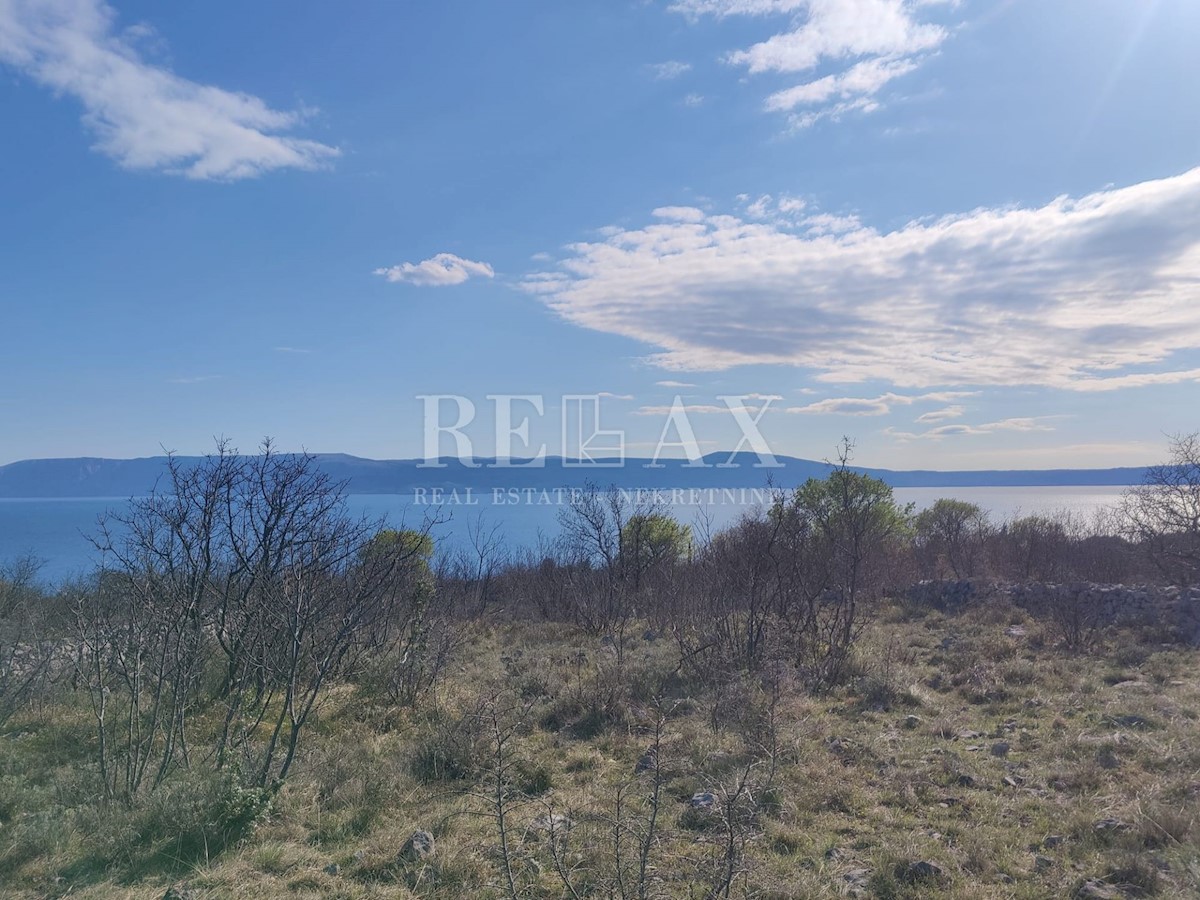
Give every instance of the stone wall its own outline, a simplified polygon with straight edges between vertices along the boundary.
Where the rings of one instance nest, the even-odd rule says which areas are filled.
[[[1048,615],[1057,605],[1081,603],[1094,614],[1098,623],[1104,625],[1155,627],[1166,629],[1173,639],[1200,646],[1200,587],[1182,588],[1171,586],[1141,585],[1109,585],[1090,583],[1015,583],[972,581],[925,581],[911,586],[907,598],[910,603],[928,606],[946,612],[955,612],[977,603],[1006,599],[1038,618]]]

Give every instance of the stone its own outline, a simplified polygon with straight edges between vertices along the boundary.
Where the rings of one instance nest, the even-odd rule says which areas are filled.
[[[1054,861],[1052,858],[1042,855],[1035,855],[1034,859],[1035,869],[1038,871],[1044,871],[1054,866]]]
[[[340,874],[340,868],[339,864],[335,862],[325,866],[323,870],[325,874],[336,876]]]
[[[647,750],[639,759],[635,767],[635,774],[654,771],[656,767],[656,756],[653,750]]]
[[[1005,629],[1005,634],[1010,637],[1017,638],[1026,636],[1026,629],[1019,625],[1014,625]]]
[[[972,788],[976,787],[977,783],[975,778],[969,774],[963,773],[957,776],[956,780],[956,784],[961,787]]]
[[[164,895],[163,900],[198,900],[200,895],[196,890],[183,884],[178,884],[170,886]]]
[[[434,837],[430,832],[423,830],[417,830],[406,842],[400,852],[398,859],[401,863],[410,863],[426,859],[432,856],[435,852],[436,847]]]
[[[548,813],[534,820],[531,824],[532,829],[554,835],[563,835],[573,827],[573,822],[567,815],[556,813]]]
[[[937,865],[927,861],[922,860],[898,864],[894,873],[896,878],[901,882],[907,884],[939,880],[943,874],[943,870]]]
[[[1073,895],[1078,900],[1123,900],[1125,895],[1122,891],[1115,887],[1098,880],[1087,880],[1077,888]]]
[[[1007,742],[1003,741],[999,741],[992,745],[990,753],[994,756],[999,757],[1007,756],[1011,749],[1011,745]]]
[[[850,870],[843,874],[843,880],[850,886],[856,888],[866,888],[869,884],[871,877],[871,873],[869,869],[863,868],[856,868]]]
[[[1059,835],[1048,835],[1042,842],[1042,846],[1047,849],[1054,849],[1062,846],[1065,840],[1063,836]]]
[[[1106,723],[1119,727],[1135,729],[1144,729],[1150,726],[1149,720],[1142,716],[1133,714],[1124,714],[1126,715],[1111,716],[1106,718]]]
[[[1111,749],[1106,748],[1097,753],[1096,760],[1098,765],[1105,770],[1114,770],[1120,767],[1120,760]]]
[[[1124,831],[1128,830],[1130,826],[1125,822],[1119,819],[1112,817],[1106,817],[1097,821],[1093,826],[1095,831],[1101,833],[1110,833]]]
[[[902,722],[903,727],[910,730],[918,727],[922,721],[920,717],[915,715],[907,715]]]
[[[689,806],[696,809],[712,809],[716,802],[716,797],[710,792],[696,792],[689,801]]]

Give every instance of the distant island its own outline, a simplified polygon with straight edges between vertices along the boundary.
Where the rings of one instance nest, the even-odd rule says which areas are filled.
[[[776,457],[779,467],[763,468],[754,454],[713,454],[703,457],[704,467],[681,460],[663,460],[656,466],[644,458],[627,458],[622,465],[583,465],[557,457],[547,458],[541,467],[519,467],[520,459],[505,465],[494,459],[476,459],[473,466],[454,458],[441,459],[442,467],[427,467],[421,459],[375,460],[343,454],[313,454],[323,471],[336,480],[346,482],[349,494],[409,494],[420,489],[470,489],[480,492],[502,489],[546,489],[583,487],[589,484],[627,488],[759,488],[770,482],[781,487],[791,487],[811,477],[824,477],[830,469],[829,463],[789,457]],[[0,498],[128,497],[149,494],[165,473],[167,456],[133,459],[80,458],[26,460],[0,466]],[[924,470],[898,471],[877,468],[853,467],[898,488],[1118,486],[1141,483],[1147,468],[941,471]],[[200,457],[176,457],[184,464]]]

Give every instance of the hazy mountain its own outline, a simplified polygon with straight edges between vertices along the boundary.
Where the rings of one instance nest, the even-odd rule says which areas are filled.
[[[440,468],[424,467],[421,460],[373,460],[341,454],[316,454],[319,464],[331,477],[348,482],[348,492],[362,494],[403,494],[421,488],[492,490],[497,488],[540,489],[583,486],[590,483],[631,488],[664,488],[763,487],[770,478],[775,485],[792,486],[810,477],[822,477],[828,470],[827,463],[779,456],[780,468],[767,469],[756,466],[757,458],[749,453],[737,456],[731,465],[727,454],[711,454],[705,457],[706,467],[692,466],[680,460],[664,460],[660,466],[650,467],[648,459],[627,459],[622,467],[581,467],[550,457],[540,469],[498,465],[495,460],[480,460],[472,467],[456,459],[444,459]],[[165,475],[166,457],[153,457],[127,460],[95,458],[25,460],[0,467],[0,498],[125,497],[149,493]],[[861,468],[897,487],[1036,486],[1107,486],[1139,483],[1145,474],[1145,468],[951,471],[896,471]],[[199,458],[180,457],[186,463]]]

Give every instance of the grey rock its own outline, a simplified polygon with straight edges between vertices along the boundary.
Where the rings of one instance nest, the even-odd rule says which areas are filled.
[[[401,850],[398,858],[401,863],[409,863],[427,859],[435,853],[436,847],[434,837],[430,832],[423,830],[417,830],[406,842]]]
[[[1052,858],[1042,855],[1035,855],[1034,859],[1035,869],[1039,871],[1044,871],[1054,866],[1054,861]]]
[[[1054,849],[1063,845],[1065,840],[1063,836],[1059,835],[1048,835],[1042,842],[1042,846],[1047,849]]]
[[[938,865],[922,860],[899,864],[894,873],[898,881],[907,884],[913,884],[921,882],[940,880],[943,875],[943,871]]]
[[[545,832],[552,835],[563,835],[572,828],[573,822],[568,816],[558,813],[548,813],[535,819],[531,824],[531,828],[536,831]]]
[[[698,809],[712,809],[716,802],[715,795],[710,792],[696,792],[689,801],[689,806]]]
[[[1011,745],[1007,742],[1003,741],[999,741],[992,745],[991,750],[992,756],[1001,757],[1007,756],[1011,749]]]
[[[325,874],[336,876],[340,874],[340,867],[338,863],[332,863],[326,866],[325,866],[323,870]]]
[[[903,727],[907,729],[915,729],[921,724],[922,720],[919,716],[913,715],[907,715],[902,722]]]
[[[639,759],[635,767],[635,774],[640,774],[646,772],[651,772],[655,770],[657,761],[655,753],[651,750],[647,750]]]
[[[199,900],[200,894],[194,889],[182,884],[170,886],[164,895],[163,900]]]
[[[1119,819],[1112,817],[1106,817],[1097,821],[1093,826],[1095,831],[1101,833],[1111,833],[1129,830],[1129,824]]]
[[[1072,895],[1079,900],[1123,900],[1125,893],[1116,887],[1097,880],[1089,880],[1080,885]]]

